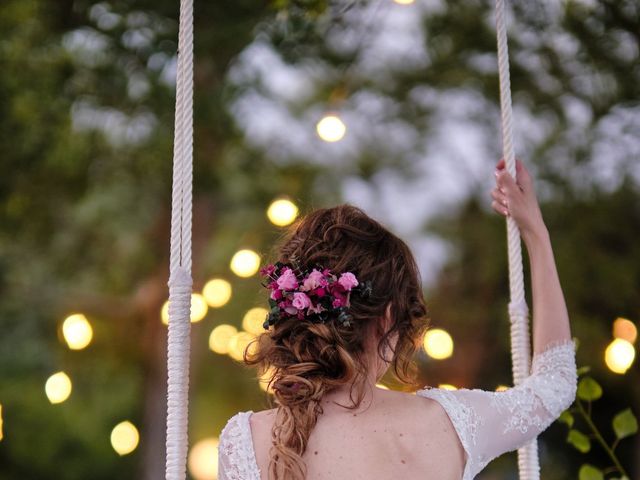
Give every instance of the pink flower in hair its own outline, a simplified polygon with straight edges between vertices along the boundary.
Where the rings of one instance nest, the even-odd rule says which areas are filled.
[[[283,272],[277,280],[278,287],[282,290],[295,290],[298,286],[298,282],[296,276],[290,268],[285,268]]]
[[[316,269],[313,269],[312,271],[305,280],[303,286],[303,290],[307,291],[315,289],[322,286],[326,285],[326,281],[322,273]]]
[[[354,274],[350,272],[342,273],[338,281],[338,282],[345,290],[350,291],[354,287],[358,286],[358,281]]]
[[[270,295],[270,297],[271,299],[276,300],[276,301],[281,299],[282,297],[282,291],[278,289],[273,289]]]
[[[292,306],[299,310],[307,308],[311,306],[311,302],[309,298],[305,293],[301,292],[294,292],[293,297]]]

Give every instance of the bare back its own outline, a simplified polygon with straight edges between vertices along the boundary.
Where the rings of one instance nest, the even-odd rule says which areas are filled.
[[[339,406],[325,398],[322,405],[324,410],[310,436],[307,450],[303,456],[307,467],[307,480],[399,479],[413,479],[436,478],[444,480],[458,480],[462,478],[465,459],[464,449],[446,412],[437,401],[399,392],[382,390],[375,388],[371,403],[356,410],[350,410]],[[254,413],[250,417],[251,432],[256,459],[263,480],[268,479],[269,453],[271,442],[271,432],[276,410],[272,409]]]

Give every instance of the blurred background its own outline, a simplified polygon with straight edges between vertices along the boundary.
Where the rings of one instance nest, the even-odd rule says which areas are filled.
[[[419,261],[432,325],[417,360],[424,385],[492,389],[511,385],[505,221],[489,208],[494,166],[501,154],[493,2],[481,0],[276,1],[219,0],[195,2],[195,66],[194,279],[191,380],[189,473],[194,480],[215,480],[217,436],[229,417],[238,411],[269,407],[264,384],[239,362],[243,347],[260,331],[267,299],[255,272],[289,223],[312,208],[348,202],[361,207],[409,242]],[[1,0],[0,11],[0,480],[163,479],[166,388],[166,319],[173,122],[178,6],[177,0]],[[516,151],[534,175],[579,347],[576,358],[605,389],[593,407],[593,418],[609,444],[614,439],[610,418],[625,407],[640,412],[640,379],[635,353],[640,304],[640,6],[636,0],[514,1],[508,2]],[[556,421],[539,439],[543,479],[574,479],[583,461],[602,468],[612,464],[597,442],[586,456],[566,443],[567,426]],[[632,480],[640,478],[640,442],[636,434],[615,449]],[[507,454],[490,464],[479,479],[517,479],[516,454]],[[383,379],[387,388],[403,388],[392,378]]]

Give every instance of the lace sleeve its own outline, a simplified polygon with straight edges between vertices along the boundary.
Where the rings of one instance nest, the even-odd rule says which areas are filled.
[[[540,434],[567,408],[573,403],[577,388],[577,373],[575,361],[575,344],[572,339],[548,345],[544,351],[533,356],[531,374],[518,385],[504,391],[496,392],[473,389],[448,390],[432,388],[418,391],[418,395],[436,400],[440,403],[450,417],[466,453],[467,461],[464,472],[463,480],[470,480],[492,460],[503,453],[520,448]]]
[[[256,464],[249,421],[249,417],[253,412],[250,411],[246,412],[240,412],[230,418],[220,434],[218,450],[218,480],[260,480],[260,472]]]

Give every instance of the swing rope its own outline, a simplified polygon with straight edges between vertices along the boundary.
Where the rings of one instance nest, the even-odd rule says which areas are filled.
[[[186,472],[188,417],[189,366],[190,350],[190,319],[192,284],[191,269],[192,176],[193,138],[193,0],[180,0],[180,11],[176,89],[176,102],[174,134],[172,201],[170,252],[168,341],[167,350],[167,369],[168,373],[166,443],[166,480],[184,480]]]
[[[525,297],[520,233],[515,221],[509,216],[507,222],[510,298],[511,300],[508,307],[511,327],[511,353],[514,385],[517,385],[530,374],[530,360],[529,311]],[[515,157],[513,143],[512,116],[512,107],[505,11],[505,0],[496,0],[496,23],[502,135],[503,153],[507,169],[512,177],[516,177]],[[538,455],[537,439],[534,439],[518,450],[518,463],[521,480],[538,480],[540,471]]]
[[[166,480],[184,480],[186,474],[190,340],[190,315],[192,286],[191,267],[192,175],[193,139],[193,0],[181,0],[179,30],[174,141],[170,259],[169,293],[167,421],[166,454]],[[530,367],[529,309],[525,300],[520,233],[513,218],[507,217],[507,226],[510,294],[511,300],[508,307],[511,326],[511,349],[514,385],[518,384],[529,375]],[[503,150],[507,171],[515,178],[515,159],[513,145],[511,94],[504,0],[496,0],[496,22]],[[519,477],[523,480],[539,480],[539,468],[537,443],[536,438],[518,450]]]

